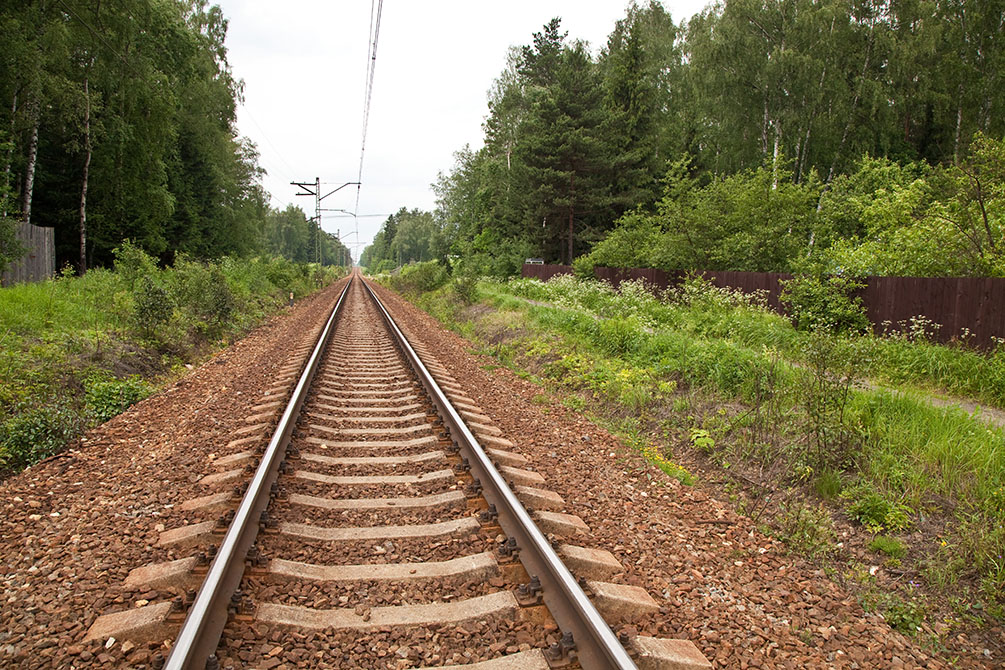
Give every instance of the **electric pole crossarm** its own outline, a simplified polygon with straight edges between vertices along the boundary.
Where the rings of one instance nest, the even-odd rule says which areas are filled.
[[[326,194],[320,198],[322,200],[327,197],[331,195],[345,187],[349,185],[359,185],[361,182],[347,182]]]
[[[301,196],[314,196],[317,194],[313,191],[308,188],[315,185],[311,183],[307,183],[291,182],[291,184],[300,188],[304,192],[299,192],[294,195]]]

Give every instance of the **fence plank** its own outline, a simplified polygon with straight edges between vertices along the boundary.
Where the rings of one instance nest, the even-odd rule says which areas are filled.
[[[8,268],[0,277],[0,285],[9,286],[16,283],[41,281],[52,277],[55,272],[54,229],[50,227],[41,227],[30,224],[19,223],[16,229],[16,238],[27,248],[27,252],[21,260],[11,264]]]

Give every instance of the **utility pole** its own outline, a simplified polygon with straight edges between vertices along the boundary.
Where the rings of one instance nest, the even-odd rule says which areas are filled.
[[[301,190],[294,195],[301,196],[315,196],[315,215],[311,220],[313,224],[312,228],[313,256],[312,261],[322,264],[321,221],[321,201],[348,185],[359,185],[359,182],[347,182],[327,193],[322,196],[320,178],[316,177],[315,182],[291,182],[291,185],[297,186]]]

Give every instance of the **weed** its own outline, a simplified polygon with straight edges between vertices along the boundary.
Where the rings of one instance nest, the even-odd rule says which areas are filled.
[[[852,385],[858,375],[858,367],[861,361],[854,351],[854,344],[847,340],[841,340],[818,333],[813,333],[803,352],[809,365],[806,374],[802,375],[799,389],[806,417],[808,440],[805,462],[814,468],[841,467],[848,463],[862,439],[848,412],[851,396]]]
[[[148,337],[154,335],[158,328],[170,320],[173,310],[173,301],[167,290],[157,284],[148,276],[144,275],[134,291],[134,302],[135,306],[134,317],[136,325],[143,334]]]
[[[478,294],[477,291],[477,277],[470,275],[462,275],[454,279],[452,285],[453,291],[461,302],[465,305],[470,305],[477,301]]]
[[[878,611],[894,629],[912,636],[917,634],[925,620],[928,606],[920,596],[912,592],[908,592],[908,597],[904,598],[892,593],[882,592],[876,589],[871,589],[862,596],[863,605],[867,611]]]
[[[841,497],[847,500],[846,511],[851,518],[862,524],[871,532],[878,533],[884,530],[903,530],[911,527],[911,517],[914,513],[912,509],[903,503],[892,502],[875,489],[863,483],[842,492]]]
[[[568,395],[563,399],[562,404],[566,407],[574,411],[579,412],[583,411],[586,407],[587,403],[585,399],[578,395]]]
[[[793,550],[814,558],[824,556],[834,551],[836,534],[829,514],[825,508],[807,505],[795,501],[781,504],[779,514],[776,519],[778,537]]]
[[[814,489],[819,496],[824,499],[833,499],[838,497],[841,493],[843,489],[843,483],[841,475],[838,471],[830,469],[825,469],[817,475],[814,485]]]
[[[692,446],[701,451],[707,454],[712,452],[715,447],[715,441],[708,430],[700,428],[691,428],[689,439]]]
[[[5,471],[17,470],[59,452],[67,442],[76,437],[83,428],[84,422],[83,417],[65,400],[42,404],[24,403],[14,408],[13,416],[0,425],[0,467]]]
[[[886,555],[894,559],[901,559],[906,555],[907,549],[898,539],[883,535],[877,535],[868,545],[869,550]]]
[[[148,383],[136,375],[123,379],[107,379],[100,376],[95,376],[85,381],[85,404],[88,417],[93,424],[100,424],[119,414],[132,405],[148,396],[152,390]]]

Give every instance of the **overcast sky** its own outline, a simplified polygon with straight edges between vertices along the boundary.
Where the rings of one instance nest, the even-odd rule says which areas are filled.
[[[451,170],[454,152],[466,145],[481,146],[481,125],[487,113],[486,92],[504,67],[509,46],[529,44],[545,22],[558,15],[570,38],[587,40],[595,52],[603,46],[616,21],[624,16],[628,0],[513,0],[491,3],[472,0],[389,0],[383,4],[359,201],[358,238],[354,219],[335,212],[323,213],[323,229],[342,235],[356,259],[388,215],[403,207],[432,210],[435,199],[430,187],[439,172]],[[371,6],[370,0],[291,0],[284,2],[253,0],[217,0],[229,20],[228,38],[229,60],[236,76],[244,81],[244,103],[238,111],[238,129],[257,144],[273,208],[296,204],[313,216],[314,198],[298,196],[290,181],[329,182],[328,190],[357,179],[360,162]],[[707,0],[664,0],[676,24],[704,8]],[[323,207],[355,211],[357,188],[350,185],[323,201]]]

